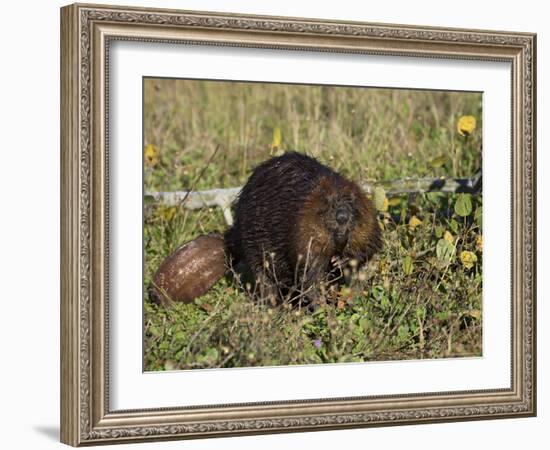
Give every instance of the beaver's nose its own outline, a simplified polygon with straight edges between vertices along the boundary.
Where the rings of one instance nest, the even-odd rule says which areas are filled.
[[[341,225],[345,224],[349,219],[349,215],[348,211],[344,208],[338,208],[336,211],[336,221]]]

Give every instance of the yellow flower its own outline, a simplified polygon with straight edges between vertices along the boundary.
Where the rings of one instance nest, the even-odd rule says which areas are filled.
[[[460,135],[464,136],[468,136],[475,130],[476,126],[476,117],[469,115],[465,116],[461,116],[458,121],[457,126],[457,130]]]
[[[159,152],[158,148],[151,144],[149,144],[145,147],[144,152],[144,156],[145,164],[151,166],[155,166],[159,161]]]
[[[469,316],[477,320],[480,320],[481,318],[481,311],[477,309],[472,309],[474,310],[469,310],[467,313]]]
[[[393,197],[388,199],[388,206],[396,206],[400,204],[401,203],[401,199],[398,197]]]
[[[409,228],[414,229],[423,222],[414,215],[410,218],[409,223]]]
[[[462,263],[467,269],[471,269],[475,264],[477,261],[477,257],[475,253],[468,251],[462,251],[460,254],[460,259]]]
[[[275,127],[273,131],[273,136],[272,147],[276,147],[274,148],[280,147],[281,143],[281,130],[279,127]]]
[[[476,251],[477,249],[480,253],[481,252],[483,251],[483,240],[481,235],[478,235],[476,239]]]
[[[448,231],[445,231],[444,236],[443,235],[444,240],[445,240],[451,244],[455,243],[454,242],[454,238],[452,234]]]
[[[271,155],[278,156],[283,154],[283,152],[281,148],[282,139],[282,135],[281,130],[278,126],[273,129],[273,135],[271,147]]]

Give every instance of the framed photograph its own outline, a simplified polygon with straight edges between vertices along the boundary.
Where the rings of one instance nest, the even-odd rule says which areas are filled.
[[[61,441],[74,446],[98,444],[532,416],[536,414],[535,258],[536,35],[529,33],[456,29],[74,4],[61,9],[61,233]]]

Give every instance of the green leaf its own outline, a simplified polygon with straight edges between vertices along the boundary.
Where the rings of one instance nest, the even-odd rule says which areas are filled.
[[[479,227],[482,227],[482,206],[478,206],[476,209],[474,217],[474,219],[476,223]]]
[[[402,266],[403,270],[406,275],[410,275],[412,273],[413,269],[413,263],[412,258],[408,255],[403,259],[402,264]]]
[[[446,263],[450,263],[454,255],[455,247],[451,243],[444,239],[439,239],[436,246],[436,254],[438,259]]]
[[[435,229],[435,235],[437,238],[441,238],[442,237],[445,230],[443,226],[442,225],[438,225]]]
[[[178,342],[183,342],[186,338],[186,333],[182,331],[178,331],[174,334],[173,339],[174,341]]]
[[[214,364],[218,358],[219,354],[216,348],[210,348],[202,355],[201,355],[197,358],[200,362],[208,364]]]
[[[450,227],[452,231],[456,234],[458,234],[459,228],[458,222],[454,219],[452,219],[450,223]]]
[[[385,297],[385,291],[384,287],[380,285],[377,285],[373,287],[372,292],[373,297],[377,300],[380,301]]]
[[[159,344],[159,350],[163,351],[167,351],[168,350],[170,346],[169,347],[169,342],[165,341],[164,341]]]
[[[373,198],[375,206],[378,211],[383,212],[387,211],[388,207],[388,202],[384,188],[380,186],[378,186],[374,188]]]
[[[359,324],[360,328],[364,331],[367,331],[369,328],[369,320],[366,318],[362,318],[359,320]]]
[[[458,194],[458,197],[455,203],[454,208],[457,215],[464,217],[468,216],[472,211],[472,207],[471,198],[469,194]]]
[[[437,204],[439,201],[441,197],[441,194],[438,192],[429,192],[425,194],[427,199],[432,203]]]
[[[423,305],[419,305],[416,309],[416,315],[419,319],[424,320],[426,316],[426,307]]]
[[[440,167],[444,165],[448,158],[446,156],[442,155],[431,160],[429,164],[434,168],[436,168]]]
[[[385,310],[389,309],[390,305],[390,302],[387,296],[384,295],[381,299],[381,306],[383,310]]]
[[[400,213],[400,222],[403,223],[406,221],[407,215],[407,208],[402,207]]]
[[[398,337],[400,341],[403,341],[407,339],[409,334],[409,328],[407,324],[402,324],[404,325],[399,326],[398,331]]]
[[[156,326],[150,326],[148,329],[149,332],[152,336],[156,337],[158,337],[162,334]]]

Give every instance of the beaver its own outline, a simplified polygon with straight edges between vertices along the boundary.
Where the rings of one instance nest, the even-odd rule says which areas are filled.
[[[257,166],[239,194],[234,206],[235,221],[223,236],[231,265],[244,267],[260,289],[256,291],[273,303],[280,303],[290,298],[300,298],[300,303],[311,304],[321,295],[323,284],[342,280],[341,269],[347,264],[357,267],[364,266],[381,247],[381,234],[374,206],[357,185],[310,156],[296,152],[291,152],[270,159]]]

